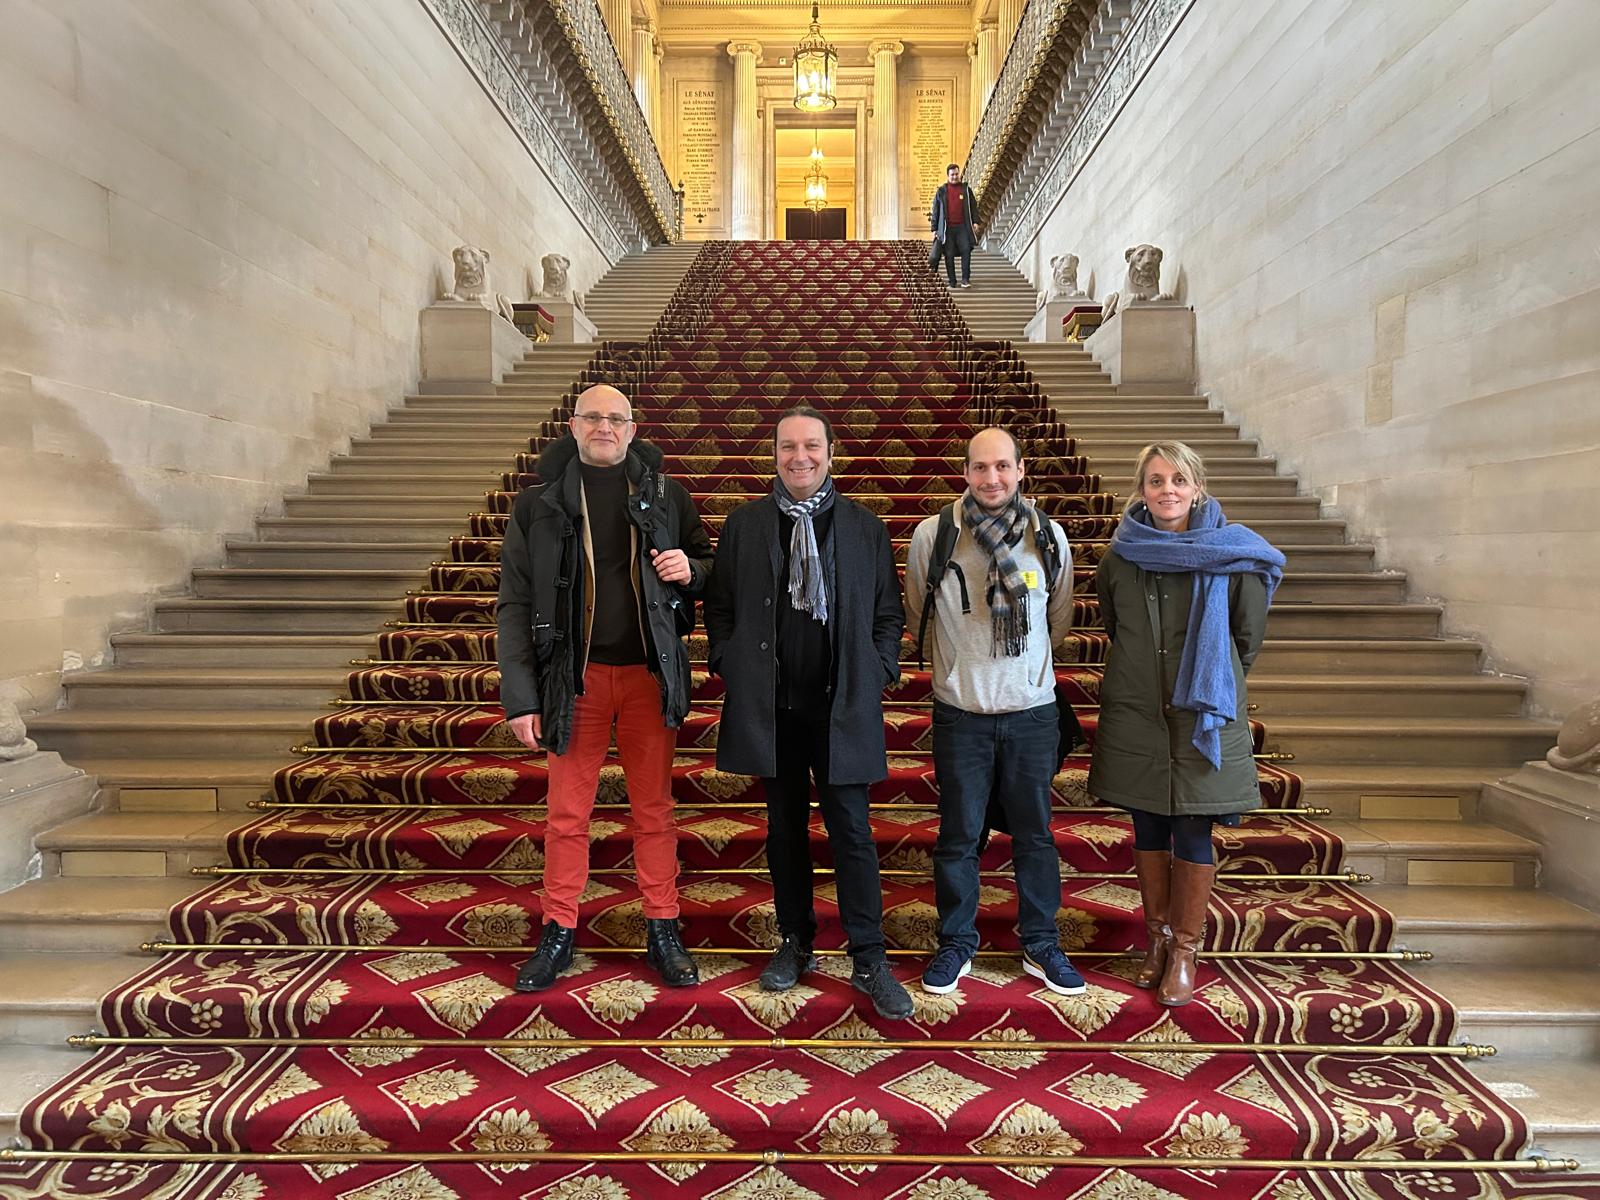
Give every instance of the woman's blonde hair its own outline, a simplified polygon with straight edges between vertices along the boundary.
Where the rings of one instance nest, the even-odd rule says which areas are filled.
[[[1197,487],[1196,505],[1203,504],[1208,497],[1206,470],[1201,456],[1184,443],[1176,441],[1162,441],[1146,445],[1137,456],[1132,484],[1132,492],[1124,508],[1130,509],[1135,503],[1143,500],[1143,492],[1146,469],[1151,459],[1161,457],[1173,465],[1184,476]]]

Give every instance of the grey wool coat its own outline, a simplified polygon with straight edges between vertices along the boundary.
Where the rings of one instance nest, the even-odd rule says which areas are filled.
[[[1102,620],[1112,642],[1104,674],[1088,784],[1089,792],[1107,804],[1169,816],[1238,814],[1261,805],[1247,715],[1248,705],[1245,677],[1264,639],[1268,603],[1265,583],[1256,575],[1230,576],[1228,596],[1238,717],[1221,731],[1222,767],[1216,771],[1192,744],[1195,713],[1170,706],[1187,633],[1194,575],[1145,571],[1115,553],[1107,553],[1097,570],[1096,585]]]
[[[833,669],[830,715],[829,780],[837,784],[873,783],[888,777],[882,701],[883,688],[898,680],[904,613],[889,533],[880,518],[840,494],[834,503],[832,529],[834,570],[828,582]],[[776,776],[777,606],[787,578],[781,579],[780,521],[776,502],[769,496],[737,507],[724,524],[704,602],[709,669],[724,678],[726,695],[718,736],[717,765],[723,771],[765,777]]]

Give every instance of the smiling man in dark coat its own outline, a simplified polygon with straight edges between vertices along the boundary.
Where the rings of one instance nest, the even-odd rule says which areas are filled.
[[[725,679],[726,695],[718,737],[717,764],[721,770],[762,777],[767,801],[767,856],[782,942],[760,978],[765,990],[786,991],[813,965],[815,926],[808,804],[814,778],[832,852],[840,917],[854,962],[852,985],[869,996],[880,1016],[901,1019],[913,1014],[912,1000],[890,971],[885,954],[879,866],[868,813],[869,785],[887,777],[881,692],[898,678],[904,615],[888,531],[876,516],[838,493],[830,474],[833,444],[832,423],[814,408],[798,407],[785,412],[774,429],[776,476],[772,494],[733,511],[724,526],[705,600],[710,669]]]

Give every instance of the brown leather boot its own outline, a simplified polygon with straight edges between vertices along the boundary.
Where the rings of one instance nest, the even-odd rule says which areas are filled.
[[[1166,967],[1157,995],[1158,1003],[1171,1007],[1187,1004],[1192,998],[1196,974],[1195,961],[1203,933],[1207,906],[1215,874],[1215,865],[1198,864],[1175,858],[1172,862],[1171,891],[1168,913],[1172,936]]]
[[[1166,966],[1171,937],[1168,919],[1172,857],[1170,851],[1148,851],[1134,850],[1134,860],[1148,936],[1146,954],[1132,982],[1139,988],[1153,989],[1161,982]]]

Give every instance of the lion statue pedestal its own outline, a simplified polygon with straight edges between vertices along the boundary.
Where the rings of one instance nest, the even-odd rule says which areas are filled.
[[[1128,269],[1122,289],[1107,296],[1103,305],[1103,324],[1083,342],[1098,363],[1109,373],[1113,384],[1155,394],[1191,394],[1196,384],[1194,311],[1160,288],[1162,249],[1143,243],[1125,251]]]
[[[1600,879],[1593,867],[1600,854],[1600,698],[1570,712],[1545,760],[1530,761],[1506,778],[1483,787],[1478,809],[1479,818],[1536,842],[1539,847],[1539,887],[1593,910],[1600,910]]]
[[[64,762],[56,752],[39,749],[29,737],[14,702],[0,698],[0,827],[7,835],[0,839],[0,891],[18,885],[27,880],[38,834],[91,811],[99,787],[95,778]]]

